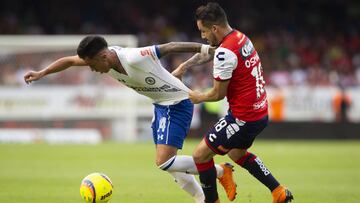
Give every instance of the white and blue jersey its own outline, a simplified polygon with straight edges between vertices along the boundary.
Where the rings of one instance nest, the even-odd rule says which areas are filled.
[[[178,148],[182,148],[184,140],[189,130],[193,112],[193,105],[188,98],[189,89],[177,78],[167,71],[161,64],[159,51],[157,46],[152,46],[140,48],[123,48],[115,46],[109,48],[110,50],[116,52],[120,62],[127,74],[122,74],[112,68],[108,73],[109,75],[123,84],[133,89],[137,92],[152,99],[154,104],[154,116],[152,125],[153,131],[153,135],[155,144],[164,144],[174,146]]]
[[[148,46],[150,47],[136,48],[109,47],[110,50],[115,51],[127,75],[120,73],[113,69],[108,72],[110,76],[127,86],[133,89],[140,94],[148,97],[153,100],[153,103],[164,105],[172,105],[178,103],[183,100],[188,98],[189,89],[177,78],[167,71],[162,65],[159,59],[160,58],[157,46]]]

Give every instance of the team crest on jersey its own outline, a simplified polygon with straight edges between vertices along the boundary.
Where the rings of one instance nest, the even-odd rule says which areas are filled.
[[[239,51],[241,55],[244,60],[252,54],[254,50],[255,50],[253,45],[251,41],[248,39],[244,45],[239,49]]]
[[[155,80],[153,77],[146,77],[145,80],[146,83],[150,85],[154,85],[156,81]]]

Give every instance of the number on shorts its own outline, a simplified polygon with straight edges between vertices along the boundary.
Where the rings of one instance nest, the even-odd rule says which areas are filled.
[[[159,127],[157,131],[158,132],[164,132],[166,127],[166,120],[167,122],[166,117],[162,117],[159,122]]]
[[[216,123],[215,128],[216,132],[219,132],[221,129],[227,125],[227,123],[225,119],[226,118],[222,118]]]

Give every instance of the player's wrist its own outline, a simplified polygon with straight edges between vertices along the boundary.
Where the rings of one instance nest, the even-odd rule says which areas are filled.
[[[46,75],[47,75],[49,70],[48,69],[44,69],[38,72],[40,77],[42,77]]]
[[[202,44],[201,47],[200,53],[207,54],[209,54],[210,45],[208,45]]]

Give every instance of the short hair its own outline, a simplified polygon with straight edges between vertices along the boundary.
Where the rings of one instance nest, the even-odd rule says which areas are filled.
[[[81,41],[78,46],[77,51],[78,56],[83,59],[88,58],[92,59],[92,58],[102,50],[108,47],[108,45],[106,41],[103,37],[94,35],[95,36],[88,36],[81,40]]]
[[[201,20],[204,25],[204,26],[209,27],[212,25],[225,25],[228,23],[227,16],[225,12],[221,6],[218,3],[214,2],[210,2],[205,5],[203,5],[197,8],[195,15],[196,20]]]

